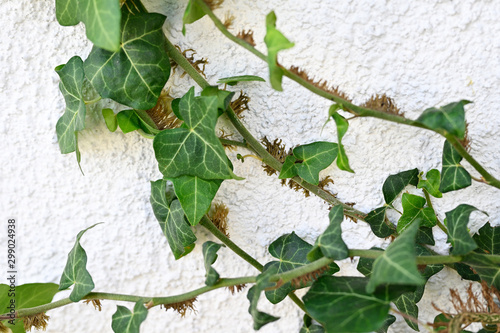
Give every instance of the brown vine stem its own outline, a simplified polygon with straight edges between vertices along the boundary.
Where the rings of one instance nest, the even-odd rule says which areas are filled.
[[[296,82],[312,92],[322,97],[342,105],[344,110],[360,117],[371,117],[392,122],[429,130],[441,135],[445,137],[454,147],[459,153],[463,157],[480,173],[484,180],[484,183],[500,189],[500,181],[492,175],[486,170],[469,154],[456,137],[442,130],[435,130],[426,126],[421,123],[404,117],[399,115],[388,113],[359,106],[352,103],[329,92],[319,88],[299,75],[281,66],[280,66],[285,76]],[[198,6],[202,9],[205,14],[210,17],[216,27],[219,29],[221,33],[232,41],[246,49],[262,60],[267,62],[267,56],[260,52],[252,45],[232,34],[217,17],[212,11],[210,7],[202,0],[194,0]]]

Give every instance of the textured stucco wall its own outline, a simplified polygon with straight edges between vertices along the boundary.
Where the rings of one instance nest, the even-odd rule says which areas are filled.
[[[135,134],[110,133],[105,127],[97,109],[89,112],[86,129],[79,137],[84,177],[79,171],[74,155],[60,155],[54,127],[64,108],[64,101],[58,89],[58,77],[52,69],[76,54],[85,57],[91,48],[85,37],[83,27],[60,27],[55,20],[54,1],[5,0],[0,3],[3,24],[0,30],[0,94],[3,116],[0,126],[1,144],[1,210],[4,224],[8,215],[18,220],[20,282],[58,282],[76,235],[81,230],[97,222],[106,222],[87,233],[81,242],[89,257],[88,268],[99,291],[145,295],[171,295],[203,286],[204,277],[201,244],[212,237],[200,228],[196,230],[199,245],[189,257],[175,261],[150,207],[149,201],[150,181],[160,178],[150,141]],[[416,118],[423,109],[466,98],[476,102],[466,107],[472,153],[493,175],[500,176],[499,142],[496,138],[500,127],[498,86],[500,82],[500,1],[376,1],[368,0],[344,1],[226,0],[223,7],[215,12],[221,17],[229,10],[236,18],[233,31],[252,28],[258,49],[264,51],[265,15],[272,10],[276,11],[279,29],[297,45],[282,54],[282,64],[302,66],[312,75],[338,85],[359,103],[376,93],[388,93],[409,118]],[[230,208],[229,232],[233,240],[262,262],[271,260],[265,247],[280,235],[293,231],[311,243],[327,225],[327,205],[314,196],[308,198],[281,186],[276,176],[267,177],[257,160],[247,159],[243,165],[235,159],[236,152],[229,152],[238,175],[245,176],[245,181],[225,181],[216,198]],[[356,203],[356,208],[366,212],[382,204],[381,186],[387,175],[415,167],[425,170],[440,168],[443,139],[429,132],[370,119],[353,120],[344,141],[355,175],[343,172],[333,165],[321,175],[330,174],[336,183],[329,187],[341,200]],[[281,138],[288,147],[321,139],[337,141],[333,121],[321,131],[330,104],[285,78],[282,93],[272,91],[267,84],[241,84],[251,98],[250,111],[245,114],[244,122],[256,137]],[[267,75],[266,64],[224,38],[207,18],[187,27],[187,37],[181,35],[181,17],[187,1],[166,0],[147,3],[149,9],[168,15],[165,27],[174,42],[184,48],[193,48],[210,62],[206,69],[208,80],[214,84],[219,77],[243,74]],[[141,332],[173,332],[179,329],[194,332],[252,332],[246,292],[232,296],[227,290],[218,290],[198,297],[197,314],[189,313],[183,319],[176,312],[152,309]],[[52,311],[48,332],[111,332],[111,316],[117,308],[113,302],[105,301],[100,314],[87,305],[77,304]],[[461,203],[468,203],[488,212],[491,224],[500,225],[500,191],[476,183],[464,190],[449,194],[434,202],[440,218]],[[449,309],[447,286],[463,286],[458,275],[446,269],[430,280],[420,307],[422,322],[431,321],[436,313],[430,305],[432,301],[442,308]],[[272,308],[264,299],[259,306],[282,319],[263,327],[260,332],[298,332],[302,317],[299,310],[288,300]],[[349,247],[366,248],[385,243],[372,235],[367,225],[346,220],[343,224],[343,237]],[[230,277],[256,274],[256,270],[226,249],[221,249],[215,267],[222,276]],[[168,83],[174,95],[181,96],[194,83],[178,70]],[[484,215],[472,214],[471,230],[476,230],[486,221]],[[436,229],[437,251],[445,251],[445,234]],[[342,273],[356,274],[355,263],[344,261]],[[393,332],[411,331],[404,323],[394,325]],[[227,132],[233,132],[229,124],[221,123]],[[3,231],[0,244],[5,244]]]

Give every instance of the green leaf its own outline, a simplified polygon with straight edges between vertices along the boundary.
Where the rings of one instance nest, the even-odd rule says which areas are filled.
[[[286,157],[279,175],[279,179],[293,178],[294,177],[298,175],[297,172],[295,165],[297,158],[292,155],[291,155],[286,156]]]
[[[319,182],[319,172],[329,166],[334,161],[337,156],[338,146],[336,143],[326,142],[315,142],[313,143],[299,146],[293,149],[293,154],[296,158],[295,167],[299,176],[306,181],[317,186]]]
[[[373,268],[373,264],[375,260],[375,259],[360,257],[357,267],[357,270],[361,273],[366,277],[370,277]],[[371,247],[370,250],[376,250],[383,251],[383,249],[376,247]]]
[[[394,303],[400,312],[401,312],[407,316],[417,319],[418,318],[419,310],[414,297],[413,293],[405,293],[395,300]],[[408,319],[405,317],[406,322],[410,328],[416,331],[420,331],[419,330],[418,324],[413,321]]]
[[[324,327],[322,327],[318,325],[312,324],[308,326],[307,326],[304,324],[301,328],[299,332],[300,333],[323,333],[325,332],[323,328]]]
[[[439,189],[442,193],[444,193],[465,188],[471,185],[471,176],[460,163],[462,157],[454,148],[448,141],[445,141],[443,151],[442,162],[441,183]]]
[[[367,278],[353,277],[339,277],[323,276],[318,279],[303,298],[306,309],[310,315],[324,326],[327,332],[368,332],[376,330],[380,328],[384,325],[390,307],[388,300],[383,300],[373,295],[366,292],[367,282]]]
[[[183,127],[161,131],[154,139],[153,145],[160,170],[168,179],[184,175],[198,176],[204,179],[241,179],[233,174],[223,147],[215,133],[215,126],[217,119],[217,97],[195,97],[193,87],[182,98],[179,105],[179,111],[184,121]]]
[[[211,265],[216,261],[217,257],[217,251],[224,245],[215,243],[211,241],[208,241],[203,244],[202,250],[204,259],[204,263],[206,271],[206,278],[205,283],[207,286],[211,286],[215,284],[219,279],[219,275],[215,269]]]
[[[464,263],[471,266],[476,272],[480,277],[483,280],[487,282],[489,286],[493,286],[499,290],[500,290],[500,256],[496,255],[477,254],[473,252],[464,257]],[[496,260],[492,260],[494,256]]]
[[[454,135],[461,139],[464,139],[466,127],[465,118],[464,105],[471,103],[470,101],[462,100],[461,101],[452,103],[439,108],[432,108],[426,109],[416,121],[425,125],[429,128],[436,131],[444,131]]]
[[[444,330],[448,331],[449,326],[444,324],[446,324],[450,322],[451,320],[450,318],[445,315],[446,314],[441,313],[435,317],[434,322],[435,332],[440,332]],[[466,330],[460,330],[460,333],[473,333],[473,332]],[[435,324],[443,324],[442,326],[438,326]],[[476,332],[478,333],[482,332],[480,331]]]
[[[331,259],[338,260],[344,259],[348,257],[348,249],[341,236],[342,231],[341,228],[341,224],[344,218],[343,209],[343,205],[337,205],[330,210],[329,217],[330,223],[325,232],[318,237],[313,248],[306,257],[311,261],[319,259],[313,255],[318,248],[323,256]]]
[[[206,180],[196,176],[191,176],[186,175],[168,179],[174,184],[175,193],[191,225],[197,225],[203,216],[207,213],[216,194],[223,180]]]
[[[102,108],[102,114],[104,118],[106,126],[110,132],[115,132],[118,126],[117,116],[115,114],[113,110],[108,108],[104,108],[103,110]]]
[[[392,315],[389,314],[386,319],[382,327],[377,330],[376,333],[386,333],[388,332],[388,328],[396,321],[396,317]]]
[[[348,121],[342,116],[336,112],[333,112],[331,115],[335,121],[337,129],[338,145],[338,150],[339,150],[337,158],[337,166],[342,170],[354,173],[354,171],[350,168],[348,158],[345,152],[344,147],[341,142],[342,139],[348,129]],[[332,108],[329,109],[332,110]]]
[[[86,252],[80,244],[80,239],[86,231],[101,223],[97,223],[88,228],[83,230],[78,233],[74,247],[69,253],[67,263],[60,280],[59,290],[63,290],[68,288],[72,285],[75,285],[69,297],[70,301],[76,302],[80,301],[83,297],[93,290],[94,284],[91,276],[86,268],[87,258]]]
[[[165,41],[162,28],[166,16],[155,13],[139,13],[131,14],[125,7],[123,11],[122,30],[122,40],[119,51],[111,52],[94,46],[84,65],[85,75],[103,98],[109,98],[138,110],[146,110],[155,106],[162,90],[170,74],[170,62],[164,47]]]
[[[448,231],[448,241],[452,244],[453,248],[450,253],[453,255],[463,255],[468,253],[477,248],[477,245],[469,233],[467,227],[470,215],[472,212],[478,209],[474,207],[466,204],[461,204],[451,211],[447,212],[445,221]]]
[[[372,293],[376,287],[382,284],[415,285],[421,285],[426,282],[421,276],[418,271],[416,263],[415,246],[415,238],[420,223],[417,221],[411,225],[392,243],[388,247],[384,253],[375,260],[369,283],[367,286],[367,292]]]
[[[56,73],[60,76],[61,81],[59,87],[64,97],[66,104],[66,109],[64,113],[59,119],[56,125],[56,130],[60,149],[62,154],[70,153],[77,150],[77,132],[83,130],[85,126],[86,106],[83,98],[82,89],[84,78],[83,63],[80,57],[76,56],[69,60],[67,64],[56,67]]]
[[[411,170],[404,171],[397,174],[391,175],[386,179],[383,185],[382,189],[385,201],[387,204],[391,204],[395,199],[403,190],[407,185],[412,185],[417,186],[418,182],[418,169],[413,169]]]
[[[112,319],[112,326],[113,332],[118,333],[139,333],[141,323],[146,319],[148,312],[142,301],[138,301],[134,306],[133,313],[127,308],[123,306],[117,306],[117,311],[113,314]]]
[[[176,199],[170,202],[167,197],[165,180],[161,179],[151,183],[151,194],[150,201],[155,215],[174,255],[175,259],[178,259],[186,255],[192,251],[194,247],[194,243],[197,239],[188,223],[184,220],[184,212],[179,201]]]
[[[230,86],[234,86],[235,85],[239,82],[243,82],[256,81],[265,82],[265,79],[262,78],[258,76],[250,75],[243,75],[239,76],[234,76],[230,77],[222,78],[217,81],[217,84],[226,84]]]
[[[124,134],[140,129],[140,121],[134,110],[124,110],[119,112],[116,116],[117,121],[118,125]]]
[[[440,183],[440,174],[439,170],[435,169],[434,169],[427,171],[426,178],[428,179],[424,179],[420,176],[424,173],[419,173],[419,181],[417,187],[417,188],[421,189],[425,189],[429,194],[437,198],[441,198],[443,194],[439,191]]]
[[[183,16],[183,25],[182,32],[184,36],[185,34],[185,26],[186,24],[190,24],[202,18],[205,14],[202,8],[198,6],[194,0],[189,0],[189,1]]]
[[[463,263],[456,263],[452,266],[463,279],[473,281],[478,281],[478,283],[481,279],[479,275],[475,273],[471,267],[470,266]]]
[[[483,227],[479,229],[478,233],[473,236],[473,238],[476,243],[481,251],[489,254],[493,254],[497,255],[500,254],[500,227],[492,227],[488,221]]]
[[[17,310],[34,307],[50,303],[57,292],[59,292],[58,285],[53,283],[31,283],[29,284],[17,285],[16,287],[11,289],[9,285],[4,284],[0,284],[0,314],[9,314],[11,309]],[[6,321],[2,322],[5,326],[11,329],[13,333],[24,333],[25,331],[22,319],[15,319],[13,325]],[[16,303],[12,303],[13,300]]]
[[[277,56],[279,51],[293,47],[295,43],[291,43],[281,32],[276,29],[276,14],[272,11],[267,15],[266,20],[266,34],[264,40],[266,44],[268,51],[267,60],[269,68],[270,74],[270,79],[271,85],[275,90],[279,91],[283,90],[281,85],[282,81],[283,71],[278,63]]]
[[[56,6],[56,17],[59,24],[63,26],[70,26],[78,24],[80,21],[78,17],[78,0],[56,0],[55,4]]]
[[[435,241],[433,235],[432,228],[428,227],[420,227],[417,232],[416,241],[418,243],[422,244],[435,245]]]
[[[415,221],[420,220],[420,225],[427,227],[434,227],[437,223],[437,219],[433,209],[429,207],[423,207],[426,203],[426,199],[422,197],[415,195],[404,193],[402,197],[403,214],[398,221],[397,229],[398,233],[401,233]]]
[[[217,97],[218,101],[217,107],[218,111],[218,116],[222,115],[227,109],[228,108],[235,93],[233,92],[228,91],[224,90],[220,90],[217,86],[209,86],[205,88],[201,91],[201,96],[213,96]]]
[[[269,277],[277,273],[277,269],[274,267],[265,271],[257,277],[256,284],[249,289],[247,295],[247,299],[251,302],[248,310],[252,317],[254,322],[253,326],[255,330],[259,330],[263,326],[271,322],[273,322],[279,319],[279,317],[275,317],[266,313],[262,312],[257,309],[258,302],[261,294],[264,289],[275,287],[276,283],[269,282]]]
[[[369,212],[365,218],[365,221],[369,224],[372,231],[377,237],[384,238],[388,237],[394,233],[395,229],[393,225],[388,221],[386,221],[386,211],[388,207],[384,206],[385,207],[380,207],[373,210]]]
[[[274,261],[267,263],[264,267],[264,271],[272,270],[279,274],[294,269],[298,268],[311,263],[307,257],[313,246],[304,241],[293,232],[290,234],[286,234],[280,237],[269,245],[269,253],[280,261]],[[276,289],[266,291],[265,294],[267,298],[271,303],[276,304],[282,301],[291,291],[295,290],[299,286],[292,286],[292,282],[288,282]],[[326,274],[333,274],[339,270],[338,266],[334,263],[332,263],[329,270],[323,273]],[[301,287],[305,287],[308,285],[303,285]]]

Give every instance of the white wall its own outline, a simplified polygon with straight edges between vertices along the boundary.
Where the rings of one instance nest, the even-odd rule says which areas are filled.
[[[55,20],[54,1],[5,0],[0,3],[3,24],[0,30],[0,97],[4,116],[0,124],[1,146],[1,199],[2,225],[8,216],[18,219],[20,248],[20,283],[39,282],[58,282],[76,235],[81,230],[97,222],[106,222],[87,233],[81,242],[89,257],[88,268],[99,291],[156,296],[181,293],[204,285],[204,273],[201,244],[212,237],[200,228],[196,231],[199,246],[188,257],[175,261],[149,205],[149,181],[160,178],[150,141],[135,134],[110,133],[105,127],[98,110],[89,112],[86,129],[79,137],[84,177],[79,171],[74,155],[60,155],[54,126],[64,110],[64,101],[58,89],[58,78],[53,68],[76,54],[85,57],[92,47],[85,39],[83,26],[61,28]],[[465,98],[476,102],[466,107],[472,153],[493,175],[500,176],[499,141],[500,117],[498,112],[500,73],[500,3],[496,1],[343,1],[227,0],[216,13],[220,18],[229,10],[236,18],[233,30],[253,29],[258,49],[264,51],[265,15],[272,10],[276,11],[279,29],[297,46],[283,53],[283,65],[300,65],[311,74],[338,85],[359,103],[376,93],[388,93],[409,118],[416,118],[426,107],[442,105]],[[280,235],[293,231],[311,243],[327,225],[327,205],[314,196],[308,198],[281,186],[276,176],[266,176],[257,160],[247,159],[243,165],[235,159],[236,152],[230,152],[237,174],[246,177],[244,181],[225,181],[215,201],[224,202],[230,209],[229,233],[234,241],[264,263],[271,260],[265,248]],[[429,132],[370,119],[353,120],[344,141],[355,174],[345,173],[332,166],[323,175],[330,174],[335,181],[330,187],[342,201],[356,202],[355,208],[367,212],[383,203],[381,187],[387,175],[415,167],[424,170],[440,168],[443,139]],[[245,114],[244,122],[256,137],[281,138],[289,147],[318,140],[337,141],[333,121],[320,133],[330,104],[285,78],[283,93],[272,91],[267,84],[255,83],[240,86],[251,96],[250,111]],[[181,19],[187,0],[151,1],[147,8],[168,15],[165,28],[181,48],[193,48],[210,62],[205,71],[210,82],[230,75],[251,74],[267,77],[266,64],[224,38],[207,18],[187,27],[187,37],[181,35]],[[198,297],[197,314],[189,313],[182,320],[176,312],[152,309],[142,327],[142,332],[172,332],[178,329],[195,332],[252,332],[246,292],[232,296],[224,289]],[[51,311],[48,332],[111,332],[111,317],[117,308],[114,302],[105,300],[101,314],[82,303]],[[434,203],[440,217],[461,203],[468,203],[488,212],[491,224],[500,225],[500,191],[475,183],[470,188],[445,195]],[[432,321],[436,313],[430,302],[449,310],[447,287],[464,286],[455,272],[444,270],[429,281],[424,298],[420,304],[421,318],[424,322]],[[295,305],[287,300],[274,307],[263,301],[260,307],[283,318],[264,327],[261,332],[298,332],[302,315]],[[365,248],[382,244],[362,221],[357,224],[345,220],[343,237],[350,248]],[[225,277],[257,274],[256,270],[226,249],[221,249],[215,268]],[[194,83],[178,70],[168,82],[174,95],[180,96]],[[484,215],[473,214],[472,230],[477,230],[486,221]],[[435,230],[439,251],[446,251],[445,234]],[[355,263],[345,262],[342,267],[344,274],[356,274]],[[408,332],[409,328],[402,322],[392,332]],[[226,122],[225,131],[234,132]]]

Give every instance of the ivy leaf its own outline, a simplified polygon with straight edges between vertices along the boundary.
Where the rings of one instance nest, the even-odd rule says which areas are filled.
[[[293,232],[290,234],[286,234],[280,237],[269,245],[269,253],[280,261],[274,261],[267,263],[264,267],[264,271],[272,270],[279,274],[311,263],[307,257],[308,253],[312,250],[312,245],[304,241]],[[266,297],[271,303],[276,304],[282,301],[289,293],[297,288],[297,286],[292,286],[292,282],[287,282],[281,287],[271,290],[265,292]],[[324,273],[327,274],[333,274],[339,270],[338,266],[334,263],[332,263],[329,270]]]
[[[103,98],[110,98],[122,104],[141,110],[145,110],[155,106],[162,90],[170,74],[170,62],[164,47],[165,42],[162,27],[166,17],[156,13],[130,13],[125,8],[122,13],[123,17],[121,26],[122,32],[122,40],[119,50],[112,52],[94,46],[84,65],[85,75]]]
[[[382,327],[377,330],[376,333],[386,333],[388,332],[388,328],[396,321],[396,317],[392,315],[389,314],[386,319]]]
[[[305,323],[301,328],[299,332],[300,333],[323,333],[325,332],[323,328],[324,327],[322,327],[318,325],[312,324],[308,326],[305,326]]]
[[[475,273],[473,269],[470,266],[463,263],[456,263],[452,266],[462,278],[466,280],[475,281],[479,282],[481,279],[479,275]]]
[[[266,45],[268,49],[268,53],[267,60],[269,68],[270,74],[270,79],[271,85],[274,89],[278,91],[282,91],[282,81],[283,71],[278,63],[277,56],[279,51],[293,47],[294,43],[290,42],[280,31],[276,29],[276,16],[273,10],[267,15],[266,20],[266,34],[264,40]]]
[[[439,189],[442,193],[448,192],[465,188],[471,185],[471,176],[460,163],[462,157],[446,139],[444,144],[442,162],[441,183]]]
[[[375,260],[372,273],[367,288],[367,292],[372,293],[376,287],[382,284],[415,285],[423,285],[425,281],[421,276],[418,271],[416,263],[415,246],[415,238],[420,223],[416,221],[409,226],[394,242],[390,244],[384,253]]]
[[[337,205],[330,210],[329,217],[330,223],[325,232],[318,237],[313,248],[306,257],[311,261],[313,261],[323,256],[331,259],[338,260],[344,259],[348,257],[348,249],[341,236],[342,231],[341,228],[341,224],[344,218],[343,209],[343,205]],[[319,250],[322,255],[318,257],[313,254]]]
[[[70,153],[78,150],[77,141],[77,132],[83,130],[85,126],[86,106],[83,98],[82,89],[84,78],[83,62],[80,57],[76,56],[70,59],[67,64],[56,67],[56,71],[61,80],[59,87],[64,97],[66,104],[66,109],[64,113],[59,119],[56,125],[56,130],[60,149],[62,154]]]
[[[384,325],[390,307],[388,300],[383,300],[373,295],[366,292],[367,282],[367,278],[355,277],[343,277],[321,276],[313,285],[303,299],[306,309],[310,315],[324,326],[327,332],[367,332],[376,330]]]
[[[50,303],[57,292],[59,292],[58,285],[53,283],[33,283],[20,285],[15,287],[15,297],[9,295],[10,286],[5,284],[0,284],[0,314],[9,314],[11,309],[9,307],[13,298],[15,301],[15,310],[17,310],[34,307]],[[13,333],[24,333],[25,331],[22,319],[18,318],[14,320],[14,325],[8,323],[8,321],[4,321],[3,324],[7,327],[11,329]]]
[[[216,261],[217,257],[217,251],[224,245],[215,243],[216,242],[208,241],[203,244],[202,250],[204,259],[204,263],[206,271],[206,278],[205,283],[207,286],[211,286],[215,284],[219,279],[219,275],[215,269],[211,265]]]
[[[426,199],[422,197],[415,195],[404,193],[402,197],[403,214],[398,221],[397,229],[398,233],[401,233],[409,226],[415,221],[420,220],[420,225],[427,227],[434,227],[437,223],[437,219],[434,210],[430,207],[423,207],[426,203]]]
[[[420,227],[417,232],[416,241],[418,243],[422,244],[435,245],[435,241],[433,235],[432,228],[430,227]]]
[[[103,110],[102,108],[102,114],[105,121],[106,126],[110,132],[115,132],[118,126],[117,116],[116,115],[113,110],[108,108],[104,108]]]
[[[451,316],[450,315],[446,316],[445,314],[441,313],[435,317],[434,322],[435,332],[439,333],[440,332],[445,330],[448,331],[449,327],[448,323],[452,320],[447,316]],[[466,330],[460,330],[460,332],[458,333],[473,333],[473,332]],[[437,326],[437,324],[442,324],[442,326]],[[481,333],[482,330],[481,330],[476,333]]]
[[[235,93],[233,92],[218,89],[218,87],[216,86],[209,86],[205,88],[201,91],[201,96],[216,96],[218,100],[217,108],[218,110],[218,116],[222,115],[227,109],[229,106],[231,102],[231,100]]]
[[[138,301],[134,306],[133,313],[127,308],[123,306],[117,306],[117,311],[113,314],[112,319],[112,326],[113,332],[118,333],[138,333],[141,331],[139,329],[142,322],[146,319],[148,312],[142,301]]]
[[[223,180],[208,180],[195,176],[184,175],[174,178],[168,178],[174,185],[176,195],[191,225],[197,225],[203,216],[207,213],[216,194]]]
[[[137,130],[140,128],[140,121],[137,115],[134,111],[135,110],[124,110],[119,112],[116,116],[117,121],[118,125],[124,134]]]
[[[93,42],[95,46],[111,51],[117,51],[120,46],[120,25],[121,19],[120,2],[117,0],[56,0],[56,17],[59,23],[64,26],[77,25],[81,20],[85,25],[87,38]]]
[[[317,186],[319,182],[319,172],[329,166],[337,157],[338,147],[337,143],[325,142],[320,141],[305,145],[301,145],[293,149],[293,154],[296,158],[295,167],[299,176],[306,181]]]
[[[293,178],[294,177],[298,175],[297,172],[295,165],[297,158],[292,155],[291,155],[286,156],[286,157],[279,175],[279,179]]]
[[[481,251],[485,253],[498,255],[500,252],[500,227],[492,227],[488,221],[483,227],[479,229],[478,233],[473,236],[473,238],[476,243]]]
[[[189,0],[189,1],[183,16],[183,24],[182,33],[184,36],[186,31],[185,29],[185,25],[193,23],[198,20],[202,18],[205,14],[202,8],[198,6],[194,0]]]
[[[194,97],[194,88],[192,88],[182,98],[179,104],[179,111],[184,121],[183,127],[161,131],[154,139],[153,145],[160,170],[167,178],[173,178],[183,175],[197,176],[206,179],[241,179],[233,174],[223,147],[215,133],[215,126],[217,119],[217,97]]]
[[[72,285],[75,285],[69,297],[70,301],[76,302],[80,301],[83,297],[93,290],[95,285],[90,274],[86,269],[87,257],[86,252],[80,244],[80,239],[86,231],[101,223],[97,223],[88,228],[83,230],[78,233],[74,247],[69,253],[66,265],[60,280],[59,290],[63,290],[68,288]]]
[[[405,293],[395,300],[394,303],[400,312],[411,318],[417,319],[418,317],[419,310],[412,293]],[[420,331],[419,330],[418,324],[410,320],[405,317],[406,322],[410,328],[416,331]]]
[[[483,280],[487,282],[489,286],[493,286],[499,290],[500,290],[500,256],[494,255],[478,254],[473,252],[464,257],[464,263],[471,266],[476,272],[480,277]],[[492,260],[494,256],[496,260]]]
[[[464,105],[471,103],[470,101],[462,100],[461,101],[448,104],[442,107],[438,108],[433,107],[425,110],[422,114],[416,121],[425,125],[429,128],[436,131],[444,131],[454,135],[461,139],[464,139],[466,127],[465,118]]]
[[[161,179],[151,183],[151,195],[150,200],[154,213],[167,240],[176,260],[186,255],[192,251],[194,247],[194,243],[197,239],[188,223],[184,220],[184,212],[179,201],[180,200],[174,200],[169,203],[166,192],[166,181]]]
[[[474,240],[470,235],[467,227],[470,215],[472,212],[478,209],[474,207],[466,204],[461,204],[451,211],[447,212],[445,221],[448,231],[448,240],[452,245],[453,247],[450,253],[453,255],[463,255],[472,251],[478,247]]]
[[[250,75],[242,75],[240,76],[234,76],[230,77],[222,78],[217,81],[217,84],[226,84],[230,86],[233,86],[240,82],[247,82],[254,81],[265,82],[265,79],[262,78],[258,76]]]
[[[348,158],[345,152],[344,147],[341,142],[342,139],[348,129],[348,121],[342,116],[336,112],[331,112],[331,115],[335,121],[337,129],[338,144],[338,148],[337,165],[339,169],[353,173],[355,172],[350,168]],[[329,109],[332,110],[332,108]]]
[[[384,238],[388,237],[394,233],[395,229],[393,225],[386,223],[386,211],[388,207],[384,206],[385,207],[380,207],[373,210],[369,212],[365,218],[365,221],[369,224],[372,231],[377,237]]]
[[[273,322],[279,319],[279,317],[275,317],[266,313],[262,312],[257,309],[258,302],[261,294],[264,289],[269,288],[275,287],[276,283],[269,282],[269,277],[277,273],[277,269],[273,267],[258,275],[257,279],[256,284],[249,289],[247,295],[247,299],[250,301],[249,312],[252,316],[254,322],[253,326],[255,330],[259,330],[263,326],[271,322]]]
[[[383,185],[382,189],[384,197],[386,203],[390,205],[395,199],[403,190],[407,185],[412,185],[417,186],[418,182],[418,169],[413,169],[411,170],[404,171],[397,174],[391,175],[386,179]]]
[[[373,264],[375,260],[375,259],[360,257],[358,262],[357,269],[360,273],[361,273],[366,277],[370,277],[373,268]],[[377,247],[373,247],[369,249],[372,250],[376,250],[383,251],[383,249]]]
[[[429,194],[437,198],[441,198],[443,194],[439,191],[440,183],[440,174],[439,170],[435,169],[434,169],[427,171],[426,178],[428,179],[424,179],[420,176],[424,173],[419,173],[419,181],[417,187],[417,188],[421,189],[425,189]]]

